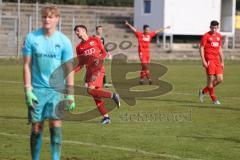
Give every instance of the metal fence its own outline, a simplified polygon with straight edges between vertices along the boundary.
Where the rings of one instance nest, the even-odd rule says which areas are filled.
[[[41,20],[39,13],[41,6],[37,3],[34,4],[34,8],[31,13],[33,14],[29,15],[23,14],[20,11],[20,3],[13,9],[17,12],[14,12],[15,15],[4,15],[2,11],[4,3],[0,0],[0,51],[0,55],[1,57],[6,56],[21,56],[21,51],[22,45],[24,41],[25,36],[27,33],[32,31],[41,26],[40,20]],[[73,46],[75,46],[78,41],[72,29],[73,29],[76,23],[78,23],[78,22],[74,16],[70,17],[64,18],[66,19],[61,18],[57,27],[59,31],[67,32],[67,36],[69,37],[72,42]],[[90,31],[93,30],[98,23],[98,17],[95,13],[92,18],[94,20],[92,28],[90,28]],[[68,28],[70,31],[65,31],[62,26],[62,23],[66,20],[70,21],[70,26],[69,24]]]
[[[17,51],[20,46],[19,42],[17,36],[18,38],[18,17],[16,16],[3,16],[1,17],[0,36],[0,45],[1,47],[0,52],[0,56],[15,56],[17,55]]]

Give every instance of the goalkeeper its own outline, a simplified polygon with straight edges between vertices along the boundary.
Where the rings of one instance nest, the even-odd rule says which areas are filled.
[[[31,111],[29,115],[32,124],[32,128],[30,138],[31,156],[32,160],[39,160],[42,141],[43,124],[45,119],[49,119],[50,140],[51,150],[51,160],[60,160],[60,155],[62,140],[62,120],[56,115],[55,110],[58,103],[64,99],[63,95],[49,86],[49,79],[54,70],[60,66],[63,63],[67,62],[67,68],[70,72],[72,68],[72,64],[68,61],[73,58],[73,49],[70,40],[62,33],[56,30],[56,29],[60,16],[59,10],[54,6],[47,6],[42,9],[42,27],[33,32],[29,33],[26,38],[23,49],[23,54],[24,64],[23,69],[26,103]],[[67,103],[67,109],[72,111],[75,107],[73,92],[69,90],[66,93],[65,98],[70,103]],[[66,86],[72,86],[74,85],[73,73],[70,73],[66,79]],[[64,84],[63,73],[55,76],[57,80],[61,79]]]

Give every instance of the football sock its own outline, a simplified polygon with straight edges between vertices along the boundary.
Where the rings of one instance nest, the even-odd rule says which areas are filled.
[[[147,70],[145,72],[147,78],[150,79],[150,72],[151,71]]]
[[[104,101],[100,100],[101,99],[94,98],[96,104],[98,109],[102,116],[106,115],[107,114],[107,110],[104,106]]]
[[[62,139],[62,131],[61,127],[53,127],[51,128],[50,129],[50,136],[51,148],[51,152],[52,160],[60,160],[61,151]]]
[[[31,152],[32,160],[39,160],[41,147],[42,143],[42,131],[36,132],[32,131],[31,134],[30,138],[30,142]]]
[[[88,93],[94,97],[99,98],[111,98],[112,97],[112,93],[111,92],[100,89],[90,89],[89,88]]]
[[[143,69],[140,73],[140,78],[143,79],[146,75],[146,73]]]
[[[209,87],[207,85],[202,91],[203,94],[207,94],[209,91]]]
[[[209,93],[212,100],[213,101],[214,101],[218,98],[215,96],[214,89],[213,87],[210,88],[209,86]]]

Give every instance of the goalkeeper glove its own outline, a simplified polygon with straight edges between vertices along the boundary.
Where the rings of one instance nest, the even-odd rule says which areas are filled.
[[[65,98],[66,102],[67,100],[66,106],[66,110],[70,111],[71,109],[71,111],[75,109],[76,105],[74,100],[74,96],[72,95],[67,95]]]
[[[28,107],[34,107],[34,103],[38,103],[38,100],[34,93],[33,94],[32,90],[27,90],[25,91],[26,103]]]

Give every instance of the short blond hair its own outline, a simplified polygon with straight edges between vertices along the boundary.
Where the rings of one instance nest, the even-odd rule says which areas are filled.
[[[50,15],[48,14],[51,13],[51,15],[56,15],[54,16],[60,17],[60,12],[58,8],[55,6],[51,5],[49,6],[43,7],[41,11],[42,17]]]

